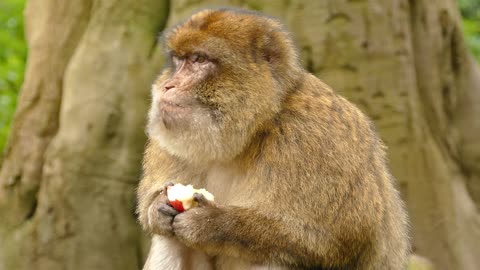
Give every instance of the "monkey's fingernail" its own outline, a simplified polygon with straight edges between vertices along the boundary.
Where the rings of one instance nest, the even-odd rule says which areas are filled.
[[[199,202],[199,201],[203,201],[204,199],[204,198],[203,194],[199,193],[194,193],[193,197],[194,201]]]

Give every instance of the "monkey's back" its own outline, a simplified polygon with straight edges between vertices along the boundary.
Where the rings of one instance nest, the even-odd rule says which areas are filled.
[[[308,213],[299,209],[298,218],[309,217],[318,225],[318,229],[330,235],[341,248],[335,247],[336,252],[329,259],[334,261],[326,265],[348,265],[348,269],[404,269],[409,249],[407,227],[407,218],[404,206],[386,164],[384,146],[376,133],[372,122],[354,105],[331,90],[328,86],[312,75],[306,74],[295,90],[288,95],[283,104],[283,109],[271,128],[272,134],[263,149],[269,149],[263,153],[264,158],[277,161],[268,163],[271,167],[266,170],[281,170],[280,175],[286,175],[294,186],[286,188],[285,193],[299,191],[295,196],[285,196],[293,207],[301,207],[296,200],[301,199],[309,206]],[[276,159],[270,156],[277,155]]]

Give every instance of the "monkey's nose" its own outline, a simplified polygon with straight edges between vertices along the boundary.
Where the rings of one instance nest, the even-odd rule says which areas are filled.
[[[175,86],[174,84],[173,84],[168,84],[164,86],[166,92],[167,91],[171,89],[176,87]]]

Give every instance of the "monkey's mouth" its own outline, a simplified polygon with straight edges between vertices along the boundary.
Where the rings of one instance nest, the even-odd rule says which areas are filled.
[[[161,112],[170,113],[179,111],[184,110],[186,109],[186,105],[183,105],[169,101],[163,100],[165,101],[160,101],[159,108]]]
[[[211,118],[209,113],[211,110],[199,101],[195,96],[187,95],[182,92],[166,92],[166,94],[160,96],[156,99],[153,100],[152,109],[150,113],[150,125],[156,126],[165,131],[180,132],[188,131],[198,126],[200,119],[204,119],[206,117]]]

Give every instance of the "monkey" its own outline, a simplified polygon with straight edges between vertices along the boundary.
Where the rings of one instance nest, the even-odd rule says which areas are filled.
[[[371,120],[354,105],[338,94],[318,78],[303,69],[291,35],[278,20],[252,11],[233,9],[207,9],[196,13],[163,35],[167,65],[152,86],[152,99],[147,126],[148,141],[143,160],[144,174],[138,186],[138,219],[144,230],[152,235],[152,246],[143,270],[217,269],[329,269],[396,270],[405,269],[409,251],[408,218],[394,180],[387,167],[386,148],[377,134]],[[214,202],[208,201],[200,194],[194,194],[199,206],[181,213],[171,207],[165,194],[172,182],[204,187],[216,196]]]

